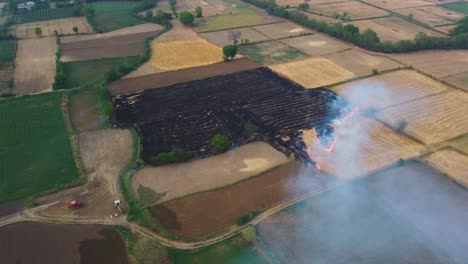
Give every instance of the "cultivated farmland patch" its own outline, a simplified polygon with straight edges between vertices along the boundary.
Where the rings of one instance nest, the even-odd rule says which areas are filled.
[[[401,128],[402,122],[408,125],[403,127],[403,131],[412,136],[427,144],[437,143],[443,141],[456,137],[468,131],[468,120],[466,117],[468,114],[468,95],[460,91],[453,91],[432,96],[419,100],[388,108],[378,113],[379,119],[396,129]]]
[[[332,149],[326,150],[318,139],[314,131],[305,131],[303,137],[304,142],[307,144],[310,157],[317,162],[322,170],[343,179],[351,179],[369,174],[390,166],[396,163],[401,159],[405,160],[417,157],[421,155],[425,147],[409,139],[394,132],[375,120],[358,116],[343,121],[334,127],[336,143]]]
[[[145,168],[133,176],[132,181],[132,186],[136,194],[141,186],[149,188],[161,197],[159,200],[152,201],[152,203],[165,201],[195,193],[223,187],[240,181],[256,175],[287,162],[288,160],[284,154],[276,150],[264,142],[254,142],[240,147],[228,152],[208,158],[175,165],[169,165],[152,168]],[[185,184],[188,182],[192,184]]]
[[[358,106],[363,110],[379,110],[386,107],[392,106],[422,98],[449,90],[450,88],[445,85],[434,80],[426,76],[410,70],[402,70],[388,73],[352,82],[347,83],[331,88],[336,92],[345,98],[350,102]]]
[[[376,32],[382,41],[391,41],[410,40],[415,38],[418,33],[425,33],[430,36],[442,37],[443,35],[432,30],[427,29],[406,21],[400,18],[396,17],[388,17],[384,18],[381,18],[369,20],[354,21],[353,24],[359,27],[361,31],[363,31],[370,28]]]
[[[239,49],[239,53],[255,61],[265,65],[269,65],[287,62],[302,59],[307,57],[299,51],[284,44],[278,41],[271,41],[269,42],[264,42],[256,44],[240,46]]]
[[[448,20],[449,21],[454,22],[464,18],[464,14],[462,13],[447,9],[442,6],[434,5],[430,6],[426,6],[418,7],[418,9],[434,15],[442,17]]]
[[[35,28],[41,28],[42,32],[41,36],[54,36],[56,31],[58,35],[74,35],[73,27],[77,26],[79,30],[78,32],[79,34],[84,33],[92,33],[93,31],[91,27],[88,23],[84,17],[75,17],[71,18],[52,20],[22,24],[18,25],[14,27],[16,38],[35,38],[39,37],[35,33]]]
[[[464,73],[460,73],[448,76],[443,78],[443,80],[451,84],[461,88],[465,90],[466,91],[468,91],[468,72],[462,72]]]
[[[271,69],[276,72],[301,85],[306,88],[315,88],[329,85],[347,80],[356,77],[353,73],[335,64],[331,61],[323,58],[318,57],[298,61],[270,66]]]
[[[200,36],[206,39],[210,42],[220,47],[227,45],[233,45],[233,40],[232,36],[240,33],[240,37],[236,39],[240,42],[242,38],[243,39],[248,39],[249,43],[253,43],[270,39],[268,37],[249,27],[244,28],[234,29],[228,30],[218,31],[203,33],[200,34]]]
[[[317,13],[325,15],[331,17],[336,13],[341,15],[345,12],[348,14],[349,20],[364,19],[379,17],[387,16],[389,14],[388,12],[357,1],[345,1],[347,2],[342,2],[326,4],[316,5],[312,5],[312,10]]]
[[[197,6],[202,7],[203,16],[208,16],[225,15],[233,13],[237,11],[235,7],[228,5],[227,1],[219,0],[178,0],[177,3],[177,12],[188,11],[194,13]]]
[[[311,56],[319,56],[332,53],[352,48],[351,47],[343,43],[326,36],[319,34],[315,34],[311,35],[293,38],[280,40],[287,45],[297,49]]]
[[[244,12],[226,15],[209,17],[205,18],[196,23],[195,28],[196,32],[205,32],[221,30],[235,28],[257,25],[267,24],[281,21],[279,19],[266,14],[260,13],[260,11],[251,11],[249,12]]]
[[[384,0],[362,0],[365,2],[378,7],[388,10],[393,10],[412,7],[424,6],[435,5],[435,3],[432,3],[428,1],[420,0],[394,0],[390,1]]]
[[[134,8],[140,3],[128,1],[99,1],[88,4],[95,10],[96,31],[101,32],[106,32],[115,30],[139,24],[146,23],[130,14],[133,8]]]
[[[440,150],[423,159],[428,162],[430,166],[436,169],[442,173],[446,175],[453,180],[466,187],[468,187],[468,156],[465,155],[451,149],[443,149],[445,150]]]
[[[203,39],[196,39],[198,40],[178,41],[163,43],[155,43],[152,47],[152,57],[150,63],[155,68],[163,70],[175,70],[211,64],[223,61],[222,52],[221,48],[214,45]]]
[[[42,92],[51,90],[54,81],[55,69],[55,64],[56,40],[52,37],[45,38],[17,40],[17,53],[15,61],[14,85],[13,92],[15,94],[29,94]]]
[[[438,26],[452,23],[454,21],[447,20],[446,18],[427,12],[423,9],[425,7],[417,7],[413,8],[401,9],[396,10],[396,12],[402,15],[406,16],[411,17],[416,20],[424,23],[432,27]]]
[[[309,18],[309,19],[313,19],[320,22],[324,22],[332,24],[336,23],[340,23],[341,21],[337,19],[322,15],[319,15],[311,13],[298,10],[290,11],[292,12],[297,12],[303,14]]]
[[[103,128],[105,122],[105,118],[100,100],[100,95],[96,92],[82,92],[80,93],[76,93],[71,95],[69,101],[69,108],[70,120],[73,128],[76,132],[80,133],[85,131],[99,129]]]
[[[270,38],[275,39],[283,38],[292,37],[303,35],[312,34],[312,31],[311,31],[296,24],[290,22],[286,22],[282,23],[278,23],[266,25],[256,26],[252,28],[262,33]]]
[[[398,68],[402,65],[384,56],[375,55],[368,53],[356,49],[352,49],[334,53],[322,56],[332,61],[336,64],[352,72],[360,77],[367,76],[373,74],[373,70],[384,71]]]

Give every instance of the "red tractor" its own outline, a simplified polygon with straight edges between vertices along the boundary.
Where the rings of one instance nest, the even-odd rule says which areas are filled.
[[[83,207],[84,205],[83,203],[76,200],[72,200],[67,206],[68,208],[73,209],[78,209]]]

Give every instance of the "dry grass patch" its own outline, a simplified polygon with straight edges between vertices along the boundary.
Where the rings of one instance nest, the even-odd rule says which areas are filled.
[[[196,39],[198,40],[178,41],[163,43],[155,43],[152,47],[152,57],[150,62],[153,67],[164,70],[174,70],[211,64],[223,61],[221,48],[214,45],[203,39]]]
[[[330,152],[325,151],[321,144],[317,139],[313,131],[305,131],[303,138],[309,149],[308,151],[311,158],[319,164],[321,170],[332,174],[344,179],[349,179],[360,176],[366,175],[397,163],[401,159],[408,159],[416,157],[420,155],[424,149],[423,146],[405,137],[394,132],[375,120],[358,116],[356,116],[335,126],[337,142],[333,150]]]
[[[51,90],[54,81],[55,67],[55,63],[56,41],[54,37],[46,37],[48,38],[18,40],[17,45],[17,52],[15,62],[14,84],[13,93],[16,94],[26,94],[37,93]]]
[[[432,144],[451,139],[468,132],[468,107],[468,95],[460,91],[451,91],[449,92],[428,97],[415,101],[388,108],[378,113],[379,119],[396,129],[401,128],[408,134],[418,139],[426,144]],[[408,124],[402,128],[402,122],[406,122]]]
[[[397,17],[385,17],[387,18],[382,18],[370,20],[355,21],[351,23],[359,27],[361,31],[363,31],[370,28],[376,32],[382,41],[392,41],[409,40],[415,38],[416,34],[421,33],[425,33],[430,36],[442,37],[443,35],[432,30],[421,27]]]
[[[74,35],[73,27],[75,26],[79,29],[78,33],[91,33],[93,32],[92,28],[84,17],[71,17],[73,18],[60,19],[52,20],[22,24],[18,25],[14,27],[16,37],[21,38],[35,38],[39,37],[35,33],[35,27],[41,28],[42,32],[42,36],[54,36],[56,31],[60,35]]]
[[[363,0],[363,1],[372,5],[380,7],[384,9],[391,10],[393,10],[405,8],[422,6],[435,5],[435,4],[428,1],[420,0],[390,0],[392,1],[384,0]]]
[[[228,185],[248,178],[287,162],[288,160],[285,155],[263,142],[254,142],[225,153],[212,157],[180,164],[170,165],[152,168],[145,168],[133,176],[132,181],[132,187],[136,193],[141,186],[149,188],[161,196],[159,202],[171,200],[175,198],[185,196],[189,194],[213,189]]]
[[[331,60],[338,65],[352,72],[358,76],[367,76],[373,74],[373,70],[376,69],[379,71],[384,71],[392,69],[396,69],[402,65],[384,56],[373,55],[368,53],[353,49],[326,55],[324,57]]]
[[[423,159],[428,162],[430,166],[436,169],[449,177],[453,180],[466,187],[468,187],[468,156],[462,154],[458,152],[451,149],[443,149]]]
[[[429,51],[419,52],[408,54],[392,55],[393,58],[406,64],[411,65],[417,69],[427,74],[429,74],[438,78],[444,77],[468,71],[468,51],[464,50],[456,50],[444,51],[441,50],[437,51]]]
[[[338,41],[328,37],[318,34],[314,34],[312,35],[304,36],[293,38],[281,40],[285,44],[295,48],[309,55],[314,56],[319,56],[344,50],[350,48],[350,46]]]
[[[388,12],[357,1],[349,1],[345,2],[333,3],[328,4],[318,5],[313,5],[312,10],[317,13],[326,15],[332,17],[336,13],[342,14],[346,11],[348,13],[350,20],[363,19],[369,18],[380,17],[389,15]]]
[[[212,43],[220,47],[227,45],[233,44],[233,41],[229,37],[230,32],[238,32],[241,34],[238,40],[243,39],[248,39],[249,43],[253,43],[268,40],[268,37],[249,27],[245,27],[247,28],[243,28],[228,30],[218,31],[205,33],[201,33],[200,36],[206,39]]]
[[[270,66],[272,70],[289,79],[307,88],[314,88],[321,87],[344,81],[356,77],[353,73],[335,64],[331,61],[323,58],[310,58],[310,59]]]
[[[342,84],[331,89],[343,96],[352,103],[359,106],[363,110],[373,109],[378,110],[387,107],[392,106],[411,101],[441,92],[447,91],[449,87],[419,73],[408,70],[400,70],[348,83]]]
[[[256,26],[252,28],[262,33],[270,38],[276,39],[280,38],[284,38],[298,36],[308,34],[312,34],[312,31],[311,31],[293,23],[289,22],[286,22],[282,23],[277,23],[275,24]]]

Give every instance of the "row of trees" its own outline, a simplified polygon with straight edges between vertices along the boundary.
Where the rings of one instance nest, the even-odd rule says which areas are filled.
[[[260,8],[266,9],[268,13],[274,15],[291,20],[303,26],[311,28],[329,35],[352,43],[360,47],[373,51],[389,53],[400,53],[417,51],[421,50],[438,49],[468,49],[468,18],[466,17],[457,23],[457,26],[449,37],[433,37],[423,33],[419,33],[413,40],[404,40],[396,42],[387,41],[382,42],[376,32],[370,29],[367,29],[361,32],[359,28],[351,24],[346,25],[338,24],[328,24],[325,22],[309,18],[301,12],[295,11],[288,11],[286,8],[278,6],[273,0],[243,0]]]

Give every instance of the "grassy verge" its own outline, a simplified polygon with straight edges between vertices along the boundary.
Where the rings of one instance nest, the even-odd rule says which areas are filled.
[[[78,184],[81,180],[75,164],[73,153],[74,151],[70,141],[68,132],[64,122],[62,110],[62,95],[58,93],[46,94],[5,99],[0,102],[0,126],[4,129],[0,129],[0,165],[2,169],[0,189],[0,203],[4,203],[51,191],[65,188],[69,186]]]

